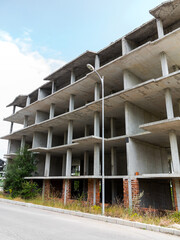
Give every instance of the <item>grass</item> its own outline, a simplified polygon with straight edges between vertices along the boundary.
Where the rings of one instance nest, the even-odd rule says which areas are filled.
[[[144,211],[137,208],[133,209],[133,210],[125,208],[122,205],[118,204],[120,205],[115,205],[107,206],[105,210],[105,215],[108,216],[115,217],[127,220],[140,222],[144,223],[157,225],[167,227],[171,227],[175,224],[180,224],[180,212],[164,211],[159,212],[151,210],[151,209]],[[59,208],[78,211],[94,214],[101,214],[101,207],[99,206],[93,206],[86,202],[81,201],[81,199],[68,204],[64,205],[62,201],[56,198],[51,198],[47,200],[43,200],[41,196],[36,197],[38,198],[33,199],[25,200],[18,197],[13,199],[8,195],[3,194],[5,193],[0,193],[0,198],[10,199],[13,200],[41,205]]]

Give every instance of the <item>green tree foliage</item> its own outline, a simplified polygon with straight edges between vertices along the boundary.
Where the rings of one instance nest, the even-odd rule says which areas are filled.
[[[29,151],[28,151],[27,147],[25,147],[18,152],[16,157],[8,164],[5,176],[5,181],[4,188],[5,192],[9,192],[13,198],[21,195],[21,192],[23,188],[24,178],[25,177],[31,176],[32,173],[36,171],[36,166],[37,162],[34,154]]]
[[[38,184],[34,182],[30,181],[26,181],[22,183],[22,187],[21,196],[23,199],[32,199],[36,198],[40,191],[39,187],[38,189]]]

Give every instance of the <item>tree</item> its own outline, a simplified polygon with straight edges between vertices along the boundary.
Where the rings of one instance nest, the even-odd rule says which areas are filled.
[[[5,192],[9,192],[13,198],[14,197],[20,196],[23,188],[24,178],[27,177],[31,176],[32,173],[36,171],[37,160],[36,160],[35,156],[32,152],[28,151],[28,149],[29,148],[25,147],[20,150],[19,151],[16,156],[12,161],[12,162],[8,164],[7,169],[5,175],[5,181],[4,188]]]

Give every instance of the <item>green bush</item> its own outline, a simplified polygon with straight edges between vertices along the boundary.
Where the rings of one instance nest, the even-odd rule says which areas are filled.
[[[38,189],[38,184],[34,182],[28,181],[26,181],[22,183],[22,187],[21,196],[23,199],[33,199],[37,197],[40,191],[39,187]]]
[[[5,192],[10,193],[11,197],[13,198],[21,195],[21,193],[24,181],[24,178],[27,177],[31,176],[32,173],[36,171],[36,166],[37,162],[34,154],[29,151],[27,147],[25,147],[19,151],[14,159],[8,162],[7,169],[5,175],[4,188]]]

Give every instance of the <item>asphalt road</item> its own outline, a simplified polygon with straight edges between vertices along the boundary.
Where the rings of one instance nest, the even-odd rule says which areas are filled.
[[[180,238],[178,237],[161,233],[152,232],[152,231],[138,229],[130,227],[93,220],[80,217],[73,216],[37,209],[24,207],[0,202],[0,214],[1,218],[0,225],[0,240],[68,240],[82,240],[80,239],[87,240],[117,240],[145,240],[149,239],[154,240],[179,240]]]

